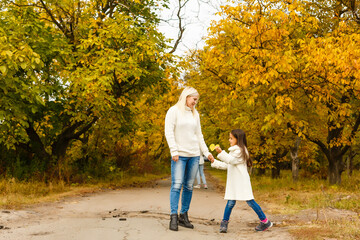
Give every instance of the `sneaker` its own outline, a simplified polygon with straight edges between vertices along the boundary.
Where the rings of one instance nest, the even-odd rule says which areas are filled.
[[[208,187],[205,183],[204,188],[204,189],[208,189]]]
[[[228,221],[222,220],[220,226],[220,233],[227,233],[228,223]]]
[[[194,185],[193,188],[195,188],[199,189],[200,187],[199,183],[198,185]]]
[[[257,226],[256,226],[255,230],[258,231],[264,231],[272,227],[273,225],[274,224],[270,221],[266,222],[268,223],[259,222],[261,223]]]

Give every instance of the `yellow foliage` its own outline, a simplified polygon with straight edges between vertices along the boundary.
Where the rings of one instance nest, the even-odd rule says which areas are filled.
[[[360,100],[360,31],[352,25],[341,21],[332,31],[322,35],[324,24],[311,14],[305,1],[292,1],[286,4],[282,1],[264,1],[260,2],[244,1],[236,6],[223,6],[220,14],[224,17],[217,22],[213,22],[209,30],[209,35],[203,50],[192,53],[191,58],[196,60],[197,65],[192,62],[186,65],[188,83],[207,95],[202,100],[200,108],[206,136],[212,141],[226,143],[225,133],[234,128],[242,128],[248,131],[250,152],[256,156],[268,155],[267,157],[293,145],[296,136],[326,143],[328,148],[343,146],[351,144],[351,129],[359,116]],[[331,137],[331,141],[327,141],[330,129],[343,129],[342,133]],[[314,149],[306,148],[308,152]]]

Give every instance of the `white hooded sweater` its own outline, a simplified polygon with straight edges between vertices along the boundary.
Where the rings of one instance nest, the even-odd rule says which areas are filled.
[[[171,152],[171,156],[175,156],[177,155],[187,157],[191,157],[200,156],[201,150],[206,157],[210,154],[205,142],[201,131],[200,118],[198,113],[195,109],[194,114],[189,107],[185,107],[185,111],[183,112],[175,105],[170,108],[167,113],[165,119],[165,136]]]
[[[254,199],[249,175],[247,170],[247,166],[245,160],[244,160],[242,151],[239,146],[235,145],[228,149],[230,154],[223,150],[217,157],[222,161],[215,160],[211,165],[212,167],[220,169],[227,170],[227,177],[225,195],[224,199],[229,200],[243,200],[245,201]]]

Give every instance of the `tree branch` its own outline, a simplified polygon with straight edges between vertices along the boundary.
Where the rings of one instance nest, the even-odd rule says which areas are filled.
[[[80,136],[91,128],[94,123],[98,120],[98,117],[94,117],[92,121],[90,122],[79,131],[77,133],[73,134],[72,140],[73,139],[79,139]]]
[[[303,132],[302,133],[306,138],[307,139],[312,142],[318,145],[324,153],[328,158],[329,160],[330,158],[330,152],[326,145],[321,141],[319,139],[315,139],[311,137],[307,134]],[[293,133],[297,135],[299,131],[297,131],[291,123],[288,123],[288,127],[292,130]]]
[[[179,25],[179,31],[177,40],[176,40],[174,45],[172,49],[169,53],[171,53],[171,54],[175,52],[182,38],[183,34],[185,30],[185,29],[182,24],[181,11],[182,9],[186,4],[189,0],[186,0],[181,6],[181,0],[178,0],[179,6],[178,12],[177,13],[177,17],[179,21],[178,27]]]
[[[29,120],[28,123],[29,125],[25,130],[30,140],[31,151],[42,158],[42,160],[47,161],[50,159],[50,155],[47,153],[43,144],[40,137],[34,129],[32,124]]]
[[[59,23],[55,18],[52,13],[47,7],[45,3],[44,4],[43,0],[40,0],[41,3],[43,7],[55,25],[67,36],[67,32],[66,28]]]

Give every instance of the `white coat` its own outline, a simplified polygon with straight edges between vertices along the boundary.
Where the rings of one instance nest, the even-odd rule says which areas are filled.
[[[211,165],[212,167],[220,169],[227,170],[227,177],[225,195],[224,199],[229,200],[241,200],[245,201],[254,199],[249,175],[247,169],[247,167],[242,151],[239,146],[235,145],[227,149],[229,150],[229,154],[223,150],[217,157],[222,161],[215,160]]]

